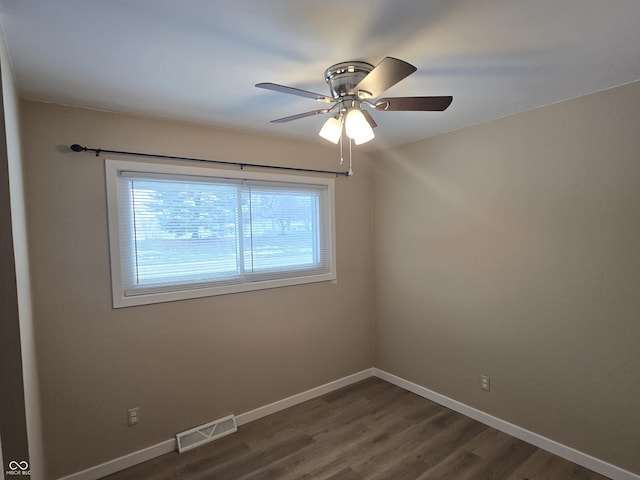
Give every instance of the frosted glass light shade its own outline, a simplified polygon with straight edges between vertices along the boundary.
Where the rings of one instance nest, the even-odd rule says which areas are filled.
[[[353,108],[347,112],[345,120],[345,130],[348,137],[354,140],[355,144],[358,145],[365,143],[373,139],[375,135],[372,128],[369,124],[361,110],[357,108]]]
[[[342,121],[335,117],[330,117],[325,123],[321,129],[319,133],[321,137],[337,145],[342,133]]]

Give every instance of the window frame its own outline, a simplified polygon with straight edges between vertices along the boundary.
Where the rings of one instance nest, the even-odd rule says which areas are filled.
[[[112,297],[113,308],[118,308],[213,296],[321,282],[337,281],[336,269],[335,200],[335,180],[331,178],[237,170],[145,162],[107,159],[105,161],[105,173],[107,200],[107,220],[108,224]],[[121,219],[123,215],[131,215],[119,201],[121,188],[119,176],[122,171],[151,175],[155,174],[191,177],[205,177],[238,181],[254,181],[281,184],[312,185],[326,188],[326,220],[321,228],[328,229],[324,233],[327,244],[325,250],[328,260],[328,272],[307,275],[297,275],[289,277],[212,286],[194,286],[176,285],[172,290],[165,288],[161,291],[131,295],[126,294],[125,276],[129,274],[123,266],[124,262],[125,249],[121,243]]]

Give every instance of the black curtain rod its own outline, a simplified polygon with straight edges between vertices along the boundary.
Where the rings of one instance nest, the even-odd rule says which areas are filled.
[[[212,163],[222,165],[228,165],[239,166],[241,170],[245,167],[251,167],[303,172],[313,173],[330,174],[338,176],[350,176],[350,172],[346,171],[340,172],[336,171],[320,170],[281,166],[274,166],[246,163],[225,161],[206,159],[146,153],[122,151],[87,147],[77,144],[70,145],[71,151],[78,152],[95,152],[96,158],[102,153],[155,158]]]

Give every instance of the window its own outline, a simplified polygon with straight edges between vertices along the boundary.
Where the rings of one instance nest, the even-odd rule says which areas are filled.
[[[113,302],[114,308],[330,280],[336,279],[335,269],[333,212],[334,179],[316,178],[134,162],[105,160],[106,170],[110,241]]]

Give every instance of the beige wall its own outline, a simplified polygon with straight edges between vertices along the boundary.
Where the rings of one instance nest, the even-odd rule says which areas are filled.
[[[374,155],[374,251],[377,283],[376,366],[520,426],[640,474],[640,343],[640,82],[484,124]],[[491,375],[492,392],[479,390],[479,374]]]
[[[338,283],[321,283],[113,310],[111,306],[103,157],[71,152],[67,147],[74,143],[110,149],[153,152],[162,154],[327,169],[337,169],[338,150],[316,144],[282,140],[203,127],[26,101],[22,103],[24,148],[34,303],[41,383],[46,453],[51,479],[73,473],[171,438],[175,433],[231,413],[238,414],[372,366],[370,183],[366,158],[355,158],[356,176],[336,178]],[[126,409],[139,405],[141,423],[134,427],[126,427]]]

